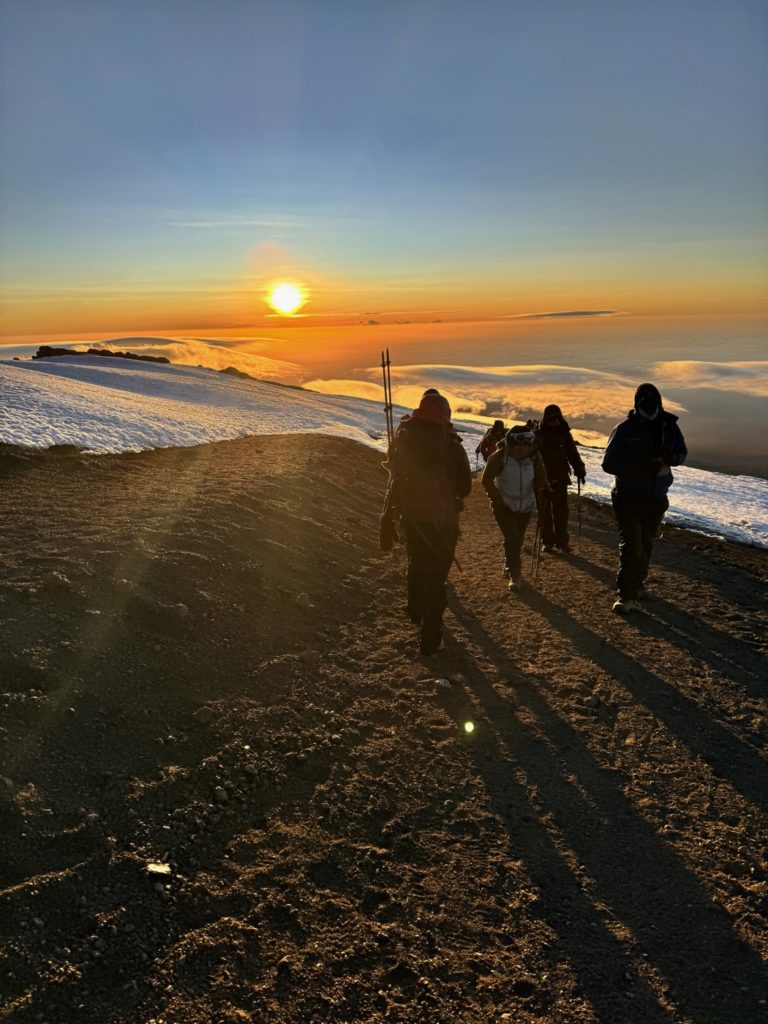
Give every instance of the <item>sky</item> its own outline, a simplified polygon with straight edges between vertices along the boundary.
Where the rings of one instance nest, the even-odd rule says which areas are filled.
[[[137,451],[164,446],[186,446],[249,435],[319,432],[348,438],[384,451],[386,442],[380,403],[363,399],[326,395],[231,376],[204,368],[162,365],[82,354],[61,359],[25,361],[0,360],[0,392],[8,399],[0,404],[0,442],[30,447],[71,444],[95,453]],[[734,477],[687,467],[675,468],[675,482],[670,493],[670,521],[705,532],[764,547],[768,546],[768,488],[765,481],[746,476]],[[609,502],[612,479],[601,471],[602,450],[581,448],[587,468],[586,495],[598,501]],[[458,419],[456,423],[473,466],[483,427]],[[402,406],[395,409],[396,417],[407,410]]]
[[[581,0],[389,0],[385,3],[338,0],[162,0],[2,0],[0,7],[0,341],[9,344],[55,336],[81,338],[154,333],[215,337],[282,337],[298,327],[324,329],[316,344],[344,348],[343,327],[362,324],[489,321],[544,313],[609,311],[619,315],[761,315],[768,306],[768,10],[762,0]],[[272,284],[296,281],[307,299],[297,316],[279,318],[264,301]]]

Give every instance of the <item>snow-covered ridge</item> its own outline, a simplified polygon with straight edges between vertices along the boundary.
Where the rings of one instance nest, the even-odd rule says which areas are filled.
[[[385,450],[383,406],[370,400],[327,395],[253,380],[243,380],[207,369],[78,355],[38,361],[0,361],[0,442],[34,449],[69,444],[97,454],[147,450],[158,447],[187,446],[256,434],[321,433],[344,437]],[[671,491],[669,521],[730,539],[768,547],[768,482],[752,477],[735,477],[684,467],[675,471],[676,481]],[[600,470],[601,450],[581,448],[588,472],[585,495],[609,502],[612,479]],[[483,428],[470,421],[456,421],[474,467],[475,449]],[[409,410],[396,408],[396,418]]]

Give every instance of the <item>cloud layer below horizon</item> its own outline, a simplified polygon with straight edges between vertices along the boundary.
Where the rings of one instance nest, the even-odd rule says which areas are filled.
[[[604,435],[632,407],[637,382],[615,374],[589,368],[541,364],[473,367],[469,366],[417,364],[397,367],[397,380],[392,382],[395,403],[414,407],[427,387],[437,387],[450,403],[455,415],[523,421],[529,418],[539,418],[545,406],[553,402],[560,405],[571,425],[582,430]],[[381,372],[379,368],[366,368],[362,373],[374,380],[320,379],[305,381],[305,387],[326,393],[346,394],[382,401],[382,386],[374,382]],[[682,406],[668,399],[666,405],[671,411],[682,412]]]

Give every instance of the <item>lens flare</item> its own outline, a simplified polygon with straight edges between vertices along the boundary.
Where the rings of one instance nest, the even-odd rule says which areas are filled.
[[[270,307],[281,315],[289,316],[295,313],[305,304],[307,296],[299,286],[290,282],[284,281],[273,286],[267,296],[266,300]]]

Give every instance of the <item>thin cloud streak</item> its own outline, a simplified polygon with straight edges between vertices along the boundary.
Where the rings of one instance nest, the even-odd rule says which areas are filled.
[[[201,219],[167,220],[163,222],[166,226],[187,229],[233,229],[250,228],[283,229],[300,228],[305,222],[298,218],[281,217],[260,218],[239,217],[230,219]]]
[[[564,311],[518,314],[505,315],[497,318],[498,319],[529,320],[527,319],[547,319],[605,317],[621,315],[621,311],[617,310],[573,310],[569,311]]]

